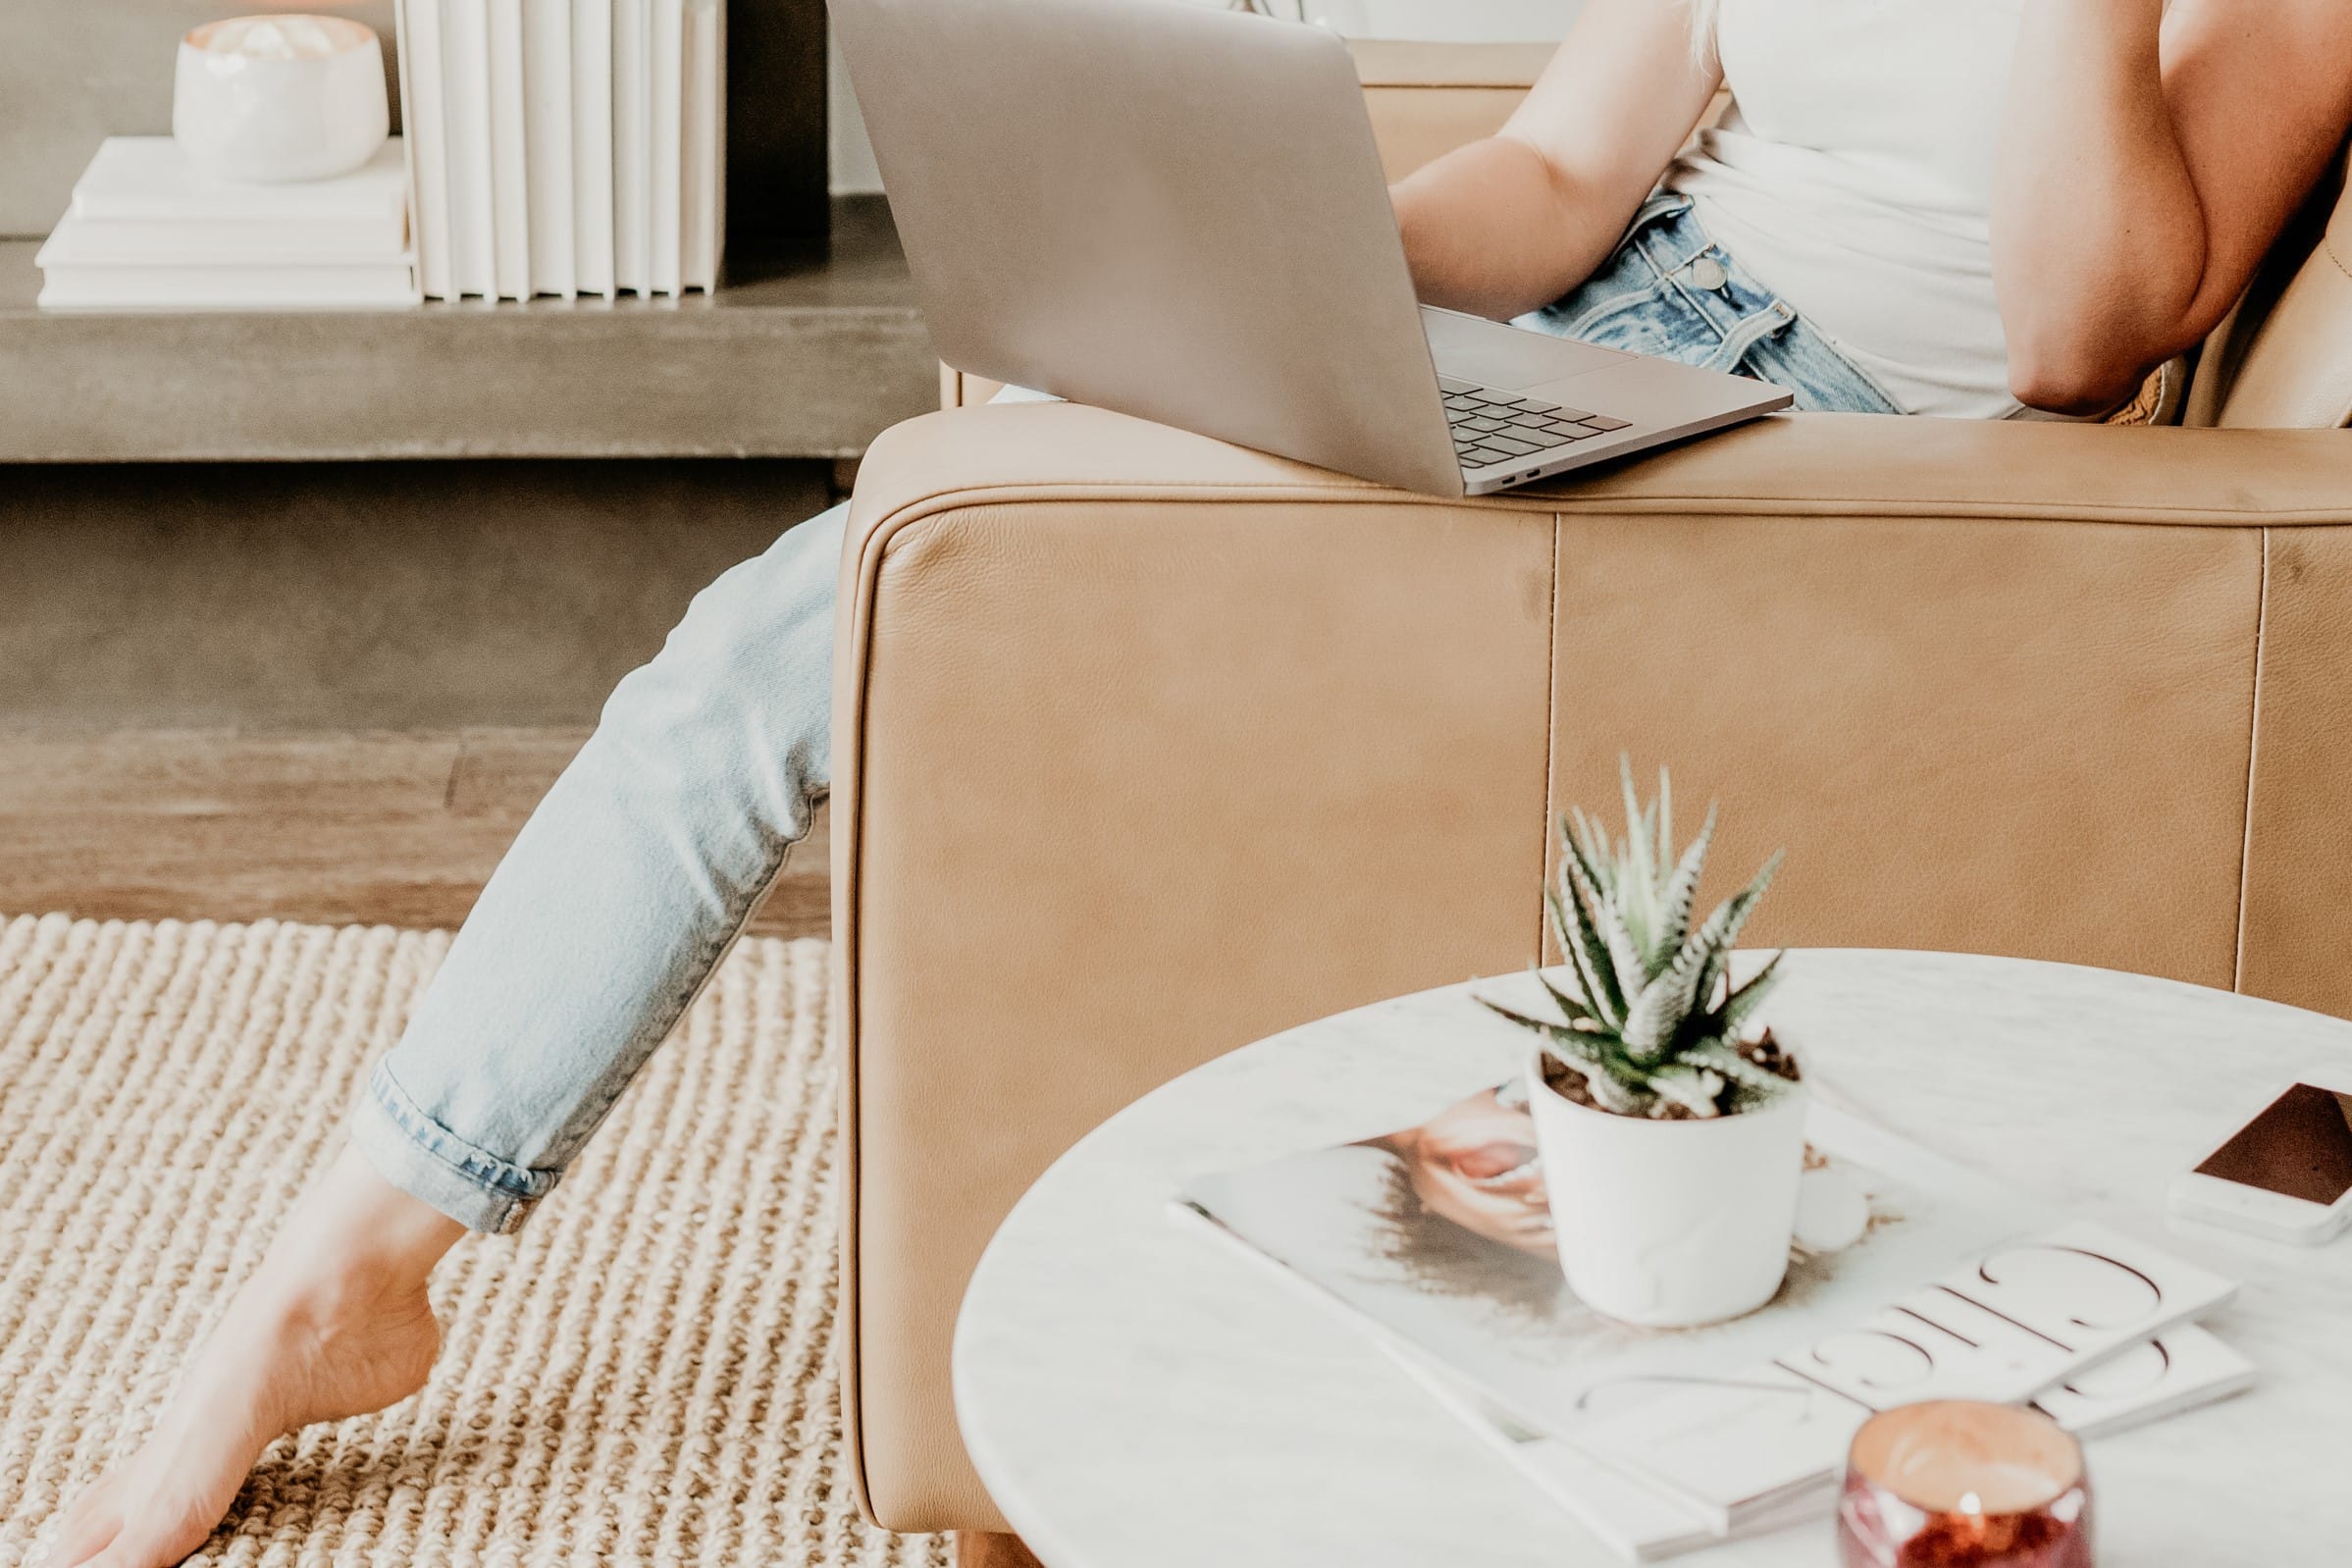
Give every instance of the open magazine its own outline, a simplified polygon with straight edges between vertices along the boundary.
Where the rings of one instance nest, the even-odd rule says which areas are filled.
[[[2077,1224],[1817,1098],[1807,1114],[1807,1183],[1839,1183],[1867,1210],[1859,1237],[1834,1251],[1795,1252],[1786,1285],[1766,1308],[1728,1323],[1684,1331],[1639,1330],[1597,1316],[1568,1293],[1549,1244],[1548,1211],[1531,1123],[1505,1091],[1490,1090],[1448,1107],[1416,1127],[1193,1181],[1178,1208],[1353,1316],[1428,1388],[1625,1556],[1649,1558],[1826,1513],[1853,1431],[1875,1409],[1928,1397],[2047,1398],[2053,1416],[2087,1429],[2129,1408],[2164,1413],[2243,1385],[2252,1369],[2218,1340],[2184,1326],[2229,1296],[2231,1283],[2130,1238]]]

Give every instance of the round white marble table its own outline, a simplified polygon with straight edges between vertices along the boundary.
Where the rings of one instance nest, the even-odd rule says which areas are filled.
[[[1433,1108],[1510,1075],[1524,1056],[1524,1036],[1469,1004],[1470,985],[1396,999],[1306,1025],[1233,1052],[1159,1089],[1103,1124],[1050,1169],[1009,1216],[974,1272],[956,1332],[953,1372],[961,1428],[979,1474],[1012,1525],[1049,1568],[1230,1568],[1480,1563],[1570,1568],[1618,1560],[1472,1437],[1334,1311],[1170,1218],[1170,1197],[1190,1177],[1412,1124]],[[2261,1368],[2251,1393],[2090,1444],[2103,1568],[2352,1563],[2352,1242],[2309,1250],[2168,1225],[2162,1210],[2169,1178],[2295,1074],[2352,1076],[2352,1023],[2196,986],[2079,967],[1957,955],[1813,950],[1793,952],[1769,1017],[1828,1090],[1896,1130],[2066,1207],[2243,1281],[2239,1298],[2208,1323]],[[1834,1552],[1826,1523],[1704,1550],[1694,1563],[1824,1567]],[[1528,982],[1519,975],[1474,987],[1500,996]]]

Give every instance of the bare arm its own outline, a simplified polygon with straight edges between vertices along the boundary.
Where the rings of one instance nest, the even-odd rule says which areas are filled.
[[[2342,0],[2174,0],[2168,15],[2162,0],[2028,0],[2007,100],[1992,212],[1993,264],[2015,395],[2033,407],[2093,413],[2126,398],[2151,368],[2205,337],[2231,305],[2352,121],[2352,5]]]
[[[1702,114],[1720,78],[1715,66],[1693,55],[1688,7],[1680,0],[1591,0],[1527,99],[1499,133],[1457,149],[1399,183],[1391,193],[1418,291],[1430,303],[1500,319],[1540,307],[1573,288],[1606,258],[1637,209]]]

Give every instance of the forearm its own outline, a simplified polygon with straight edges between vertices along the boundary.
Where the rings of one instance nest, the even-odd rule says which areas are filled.
[[[1626,220],[1561,173],[1532,145],[1508,134],[1467,143],[1392,186],[1392,198],[1417,292],[1428,303],[1502,321],[1539,307],[1573,289],[1609,254]]]
[[[1423,301],[1502,321],[1549,303],[1578,286],[1608,257],[1638,207],[1702,113],[1720,78],[1712,63],[1694,50],[1688,10],[1676,0],[1587,0],[1568,37],[1501,132],[1456,149],[1397,183],[1391,193],[1416,287]]]
[[[2208,240],[2205,212],[2168,104],[2159,50],[2163,0],[2028,0],[2007,100],[1991,218],[1994,275],[2010,352],[2012,385],[2024,401],[2071,412],[2092,412],[2127,396],[2148,369],[2200,335]]]

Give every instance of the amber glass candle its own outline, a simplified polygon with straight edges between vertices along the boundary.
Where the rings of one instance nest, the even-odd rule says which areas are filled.
[[[1842,1564],[1855,1568],[2092,1568],[2090,1490],[2078,1442],[2047,1417],[2027,1408],[1970,1401],[1931,1401],[1881,1412],[1862,1425],[1853,1442],[1837,1519]]]

